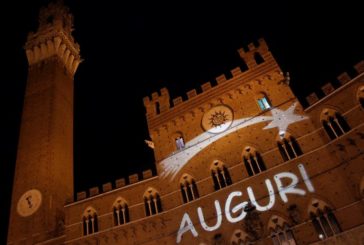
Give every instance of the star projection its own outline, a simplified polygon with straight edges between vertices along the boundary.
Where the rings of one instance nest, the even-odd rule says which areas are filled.
[[[163,170],[161,174],[161,178],[168,178],[172,181],[180,170],[188,163],[188,161],[201,151],[214,142],[240,129],[256,124],[271,121],[268,125],[263,128],[264,129],[278,128],[279,134],[281,135],[285,133],[289,125],[309,118],[306,116],[294,114],[294,111],[297,105],[296,101],[286,111],[276,108],[270,110],[272,116],[259,116],[236,119],[231,123],[230,128],[218,134],[212,134],[208,132],[203,133],[186,143],[184,149],[173,153],[160,163]]]

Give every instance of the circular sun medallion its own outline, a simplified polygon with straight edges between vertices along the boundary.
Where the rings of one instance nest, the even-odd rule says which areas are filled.
[[[202,119],[202,127],[207,131],[211,133],[219,133],[224,131],[230,127],[233,121],[233,114],[232,110],[228,107],[224,105],[219,105],[212,108],[204,114],[203,118]]]

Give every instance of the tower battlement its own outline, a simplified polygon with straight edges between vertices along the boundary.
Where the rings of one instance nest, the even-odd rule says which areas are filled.
[[[60,0],[59,2],[50,4],[45,8],[41,9],[39,16],[39,26],[36,33],[29,33],[25,46],[26,54],[30,67],[34,64],[36,64],[52,56],[58,57],[63,64],[70,75],[74,75],[81,61],[79,45],[75,42],[71,34],[73,30],[73,16],[69,13],[69,8],[64,6]]]
[[[311,93],[310,95],[306,96],[306,101],[308,105],[308,108],[306,108],[306,110],[318,102],[323,100],[333,93],[341,88],[346,84],[354,78],[349,77],[351,76],[346,72],[344,72],[337,76],[337,81],[339,82],[340,86],[336,89],[334,86],[331,82],[327,83],[321,87],[321,91],[324,96],[320,98],[320,95],[315,92]],[[356,70],[357,75],[364,73],[364,60],[362,61],[361,61],[355,65],[354,66],[355,72]]]
[[[193,89],[187,92],[187,100],[183,100],[181,96],[171,99],[167,88],[161,88],[160,93],[156,92],[152,93],[151,97],[147,96],[143,98],[144,105],[146,109],[146,115],[149,128],[154,128],[161,124],[164,119],[168,120],[172,117],[166,115],[183,108],[196,107],[196,102],[203,103],[210,99],[210,95],[214,95],[216,92],[223,93],[235,88],[260,76],[265,74],[270,71],[274,70],[279,73],[280,69],[269,49],[264,39],[259,39],[258,44],[250,43],[245,49],[241,48],[237,50],[243,62],[243,64],[231,70],[228,74],[223,74],[215,78],[216,83],[215,87],[210,81],[206,82],[201,85],[201,93],[198,93],[198,89]],[[246,64],[247,70],[241,69]]]

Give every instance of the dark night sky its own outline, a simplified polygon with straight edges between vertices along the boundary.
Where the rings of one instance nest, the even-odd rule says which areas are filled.
[[[345,5],[333,4],[322,6],[307,2],[303,3],[285,4],[276,1],[252,3],[190,4],[184,1],[160,3],[151,0],[147,3],[137,2],[126,4],[122,1],[87,1],[76,0],[67,2],[75,16],[75,37],[81,48],[81,54],[85,60],[80,66],[75,79],[75,190],[79,191],[153,167],[154,163],[151,150],[143,143],[148,137],[142,98],[165,86],[169,89],[172,98],[180,95],[238,66],[241,62],[236,50],[261,37],[265,38],[271,50],[284,71],[291,73],[291,87],[299,98],[303,98],[326,82],[335,80],[336,76],[345,71],[352,72],[352,66],[364,58],[363,21],[358,4],[345,1]],[[49,2],[45,0],[17,1],[1,5],[1,56],[0,105],[1,112],[0,155],[1,207],[0,226],[1,244],[5,244],[5,228],[7,224],[11,186],[15,160],[19,125],[27,68],[25,53],[23,47],[28,32],[36,30],[38,10]]]

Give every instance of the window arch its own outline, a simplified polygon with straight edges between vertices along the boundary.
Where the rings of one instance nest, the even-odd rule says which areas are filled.
[[[97,214],[95,209],[91,207],[87,207],[83,214],[83,234],[85,235],[89,235],[94,233],[98,231],[98,219]]]
[[[232,184],[232,181],[228,170],[222,161],[214,161],[212,165],[211,166],[211,173],[214,185],[214,189],[217,190],[223,188]]]
[[[264,93],[259,93],[257,96],[257,102],[259,106],[259,108],[263,111],[267,110],[271,108],[271,104],[269,99],[267,95]]]
[[[175,144],[177,150],[181,150],[185,148],[185,144],[183,134],[181,132],[177,132],[173,134],[173,137]]]
[[[144,193],[144,197],[145,209],[146,216],[149,216],[157,214],[161,212],[162,212],[162,208],[161,201],[160,197],[157,191],[153,188],[148,188],[148,190]]]
[[[364,86],[362,86],[358,89],[357,94],[357,98],[362,108],[364,108]]]
[[[180,187],[183,201],[185,203],[189,202],[198,198],[199,196],[198,190],[194,179],[189,175],[188,174],[184,174],[181,179],[180,182]]]
[[[270,231],[273,244],[274,245],[296,245],[296,242],[294,238],[293,233],[289,226],[287,221],[281,217],[276,215],[273,215],[270,219],[268,223],[268,230]]]
[[[230,242],[231,245],[245,245],[252,244],[249,241],[249,237],[247,233],[242,230],[238,229],[233,232]]]
[[[123,198],[120,197],[114,202],[113,207],[114,225],[116,226],[124,224],[130,221],[129,215],[129,211],[127,203]]]
[[[250,175],[248,176],[252,176],[266,170],[265,164],[264,164],[263,160],[258,152],[253,148],[249,146],[244,148],[243,159],[247,172]]]
[[[293,136],[289,135],[290,134],[285,134],[284,136],[277,141],[278,148],[281,154],[284,161],[287,161],[295,158],[303,154],[300,147],[298,143]]]
[[[339,137],[350,130],[350,128],[343,116],[338,112],[334,110],[330,109],[324,109],[322,113],[321,114],[321,121],[326,132],[330,138],[332,140]]]
[[[324,202],[320,200],[315,199],[311,201],[311,204],[309,208],[309,214],[314,227],[317,233],[319,238],[322,240],[339,233],[341,232],[341,228],[334,214],[329,206]]]
[[[262,57],[260,53],[256,52],[254,54],[254,60],[255,60],[257,65],[258,65],[264,62],[264,58]]]

